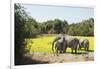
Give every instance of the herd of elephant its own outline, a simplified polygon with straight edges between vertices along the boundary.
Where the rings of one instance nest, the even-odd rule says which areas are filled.
[[[58,55],[60,53],[65,53],[67,49],[67,48],[71,48],[71,53],[75,53],[76,55],[77,51],[77,50],[81,50],[83,47],[85,51],[89,51],[89,40],[85,38],[81,38],[79,39],[73,36],[66,35],[62,34],[60,34],[53,40],[52,45],[52,51]],[[54,50],[55,48],[55,52]]]

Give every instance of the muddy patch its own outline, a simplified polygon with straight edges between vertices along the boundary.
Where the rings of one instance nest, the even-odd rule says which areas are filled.
[[[37,53],[29,54],[25,55],[32,58],[30,59],[37,60],[42,62],[55,63],[59,63],[72,62],[76,62],[89,61],[94,61],[94,56],[93,52],[89,52],[91,53],[83,54],[69,54],[71,53],[59,54],[58,56],[53,54],[43,53]]]

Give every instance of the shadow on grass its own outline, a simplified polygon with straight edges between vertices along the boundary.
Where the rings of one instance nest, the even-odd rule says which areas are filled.
[[[82,50],[76,53],[67,52],[65,53],[72,54],[80,54],[78,55],[84,54],[88,54],[90,52],[94,52],[94,50],[89,50],[88,52],[83,50],[82,48]],[[84,52],[81,52],[82,51]]]
[[[94,52],[94,50],[90,50],[87,52]],[[82,50],[78,50],[80,51],[84,51],[84,49],[80,49]]]
[[[94,52],[94,50],[89,50],[89,52]]]
[[[50,62],[46,61],[42,61],[29,58],[31,57],[24,56],[23,58],[18,60],[18,61],[15,62],[15,65],[25,65],[38,64],[46,64]]]
[[[79,55],[84,54],[88,54],[85,52],[81,52],[75,53],[67,52],[65,53],[72,54],[81,54]]]

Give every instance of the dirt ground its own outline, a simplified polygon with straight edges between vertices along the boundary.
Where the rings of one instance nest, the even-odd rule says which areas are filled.
[[[34,53],[30,55],[26,55],[32,58],[31,59],[43,62],[52,63],[59,63],[72,62],[76,62],[89,61],[94,61],[94,56],[93,52],[88,52],[90,53],[76,54],[67,53],[63,54],[59,54],[58,56],[53,54],[43,53]]]

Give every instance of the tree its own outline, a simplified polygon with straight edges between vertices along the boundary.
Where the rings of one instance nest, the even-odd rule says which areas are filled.
[[[50,33],[48,34],[52,33],[51,29],[52,31],[54,21],[50,20],[49,20],[44,23],[46,31],[46,33]]]
[[[25,24],[25,32],[26,38],[32,38],[36,37],[37,34],[38,36],[39,32],[39,26],[36,20],[29,16],[28,17],[28,18]]]
[[[94,36],[94,20],[95,19],[91,18],[87,20],[83,20],[82,22],[78,23],[74,23],[69,25],[68,35],[69,33],[69,35],[80,36]]]
[[[25,22],[26,22],[24,17],[22,17],[27,15],[23,13],[25,13],[25,12],[22,7],[18,4],[15,4],[14,6],[15,10],[14,8],[15,22],[15,64],[17,64],[21,61],[18,60],[21,59],[25,51],[24,50],[24,35],[23,37],[24,33],[24,26]]]
[[[63,31],[63,26],[64,26],[61,20],[57,19],[55,19],[54,22],[54,29],[56,32],[58,34]]]
[[[14,16],[15,22],[15,28],[14,26],[15,30],[15,43],[14,41],[15,45],[15,48],[14,46],[15,50],[14,49],[15,53],[14,51],[15,55],[15,65],[23,63],[22,62],[22,58],[23,60],[24,55],[27,51],[28,50],[24,48],[26,48],[25,39],[26,37],[30,37],[30,34],[31,36],[34,32],[32,31],[36,29],[33,28],[37,28],[36,22],[33,18],[29,18],[29,15],[25,12],[24,7],[23,7],[19,4],[15,4],[14,7],[14,12],[15,18]],[[29,35],[26,35],[27,34]]]
[[[65,20],[63,22],[63,31],[67,34],[68,34],[69,26],[68,22]]]

